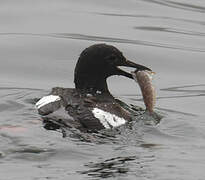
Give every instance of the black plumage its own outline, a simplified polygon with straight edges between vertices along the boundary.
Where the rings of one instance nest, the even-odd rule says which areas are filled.
[[[132,75],[129,73],[124,71],[119,68],[121,66],[133,67],[137,70],[151,70],[143,65],[135,64],[134,62],[127,60],[119,50],[113,46],[105,44],[96,44],[87,48],[81,53],[76,65],[75,70],[74,78],[75,88],[63,88],[57,87],[52,89],[50,95],[59,96],[60,100],[52,102],[45,103],[45,105],[38,108],[39,114],[41,114],[43,118],[47,122],[51,121],[66,127],[74,127],[81,130],[98,130],[106,128],[112,128],[118,125],[118,119],[122,118],[123,122],[126,121],[126,122],[131,120],[132,115],[120,105],[116,99],[112,96],[108,89],[107,83],[106,81],[108,77],[115,75],[121,75],[133,79]],[[106,116],[100,115],[101,118],[97,117],[93,111],[96,107],[100,111],[105,112]],[[109,123],[109,119],[113,114],[112,123]]]

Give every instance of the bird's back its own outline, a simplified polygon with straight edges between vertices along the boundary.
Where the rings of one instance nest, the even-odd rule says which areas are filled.
[[[60,123],[69,127],[74,127],[81,130],[85,131],[90,130],[95,130],[108,129],[120,126],[131,120],[131,114],[127,111],[116,101],[114,97],[109,94],[94,94],[94,95],[73,89],[69,88],[63,88],[57,87],[52,89],[52,91],[49,96],[43,97],[37,104],[38,111],[43,117],[47,121],[51,120]],[[49,97],[56,99],[57,100],[48,101]],[[46,100],[47,98],[47,102],[43,102],[43,98]],[[39,104],[43,104],[43,106],[39,106]]]

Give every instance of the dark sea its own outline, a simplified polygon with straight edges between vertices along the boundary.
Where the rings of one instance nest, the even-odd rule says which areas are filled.
[[[0,137],[0,180],[82,180],[86,179],[96,180],[100,179],[117,180],[205,180],[205,175],[205,25],[205,0],[114,0],[110,1],[92,0],[0,0]],[[131,128],[121,127],[118,134],[82,134],[87,137],[92,141],[87,141],[72,131],[68,132],[68,136],[64,139],[60,131],[46,130],[39,115],[34,107],[36,100],[49,93],[52,87],[74,87],[73,78],[75,64],[82,50],[95,43],[105,43],[113,45],[122,51],[125,57],[137,63],[150,67],[156,73],[153,82],[157,91],[157,99],[155,111],[164,116],[157,125],[138,123],[134,124]],[[132,80],[122,77],[114,76],[108,79],[108,86],[113,95],[128,104],[132,104],[144,108],[141,93],[138,85]]]

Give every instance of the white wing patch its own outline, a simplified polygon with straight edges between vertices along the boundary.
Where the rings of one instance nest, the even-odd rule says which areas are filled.
[[[36,106],[37,109],[39,109],[47,104],[49,104],[49,103],[61,100],[61,98],[59,96],[55,95],[48,95],[50,96],[46,96],[42,98],[37,102],[35,106]]]
[[[119,117],[116,115],[112,114],[109,112],[104,111],[98,108],[94,108],[92,111],[93,114],[95,118],[99,119],[102,125],[107,129],[111,128],[112,127],[116,127],[126,123],[126,120],[123,118]]]

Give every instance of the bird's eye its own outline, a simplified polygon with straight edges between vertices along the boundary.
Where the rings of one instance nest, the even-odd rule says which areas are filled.
[[[111,65],[117,65],[118,61],[118,58],[113,54],[111,55],[106,58],[107,62]]]
[[[112,54],[113,55],[110,55],[109,59],[111,60],[115,60],[116,58],[116,56]]]

